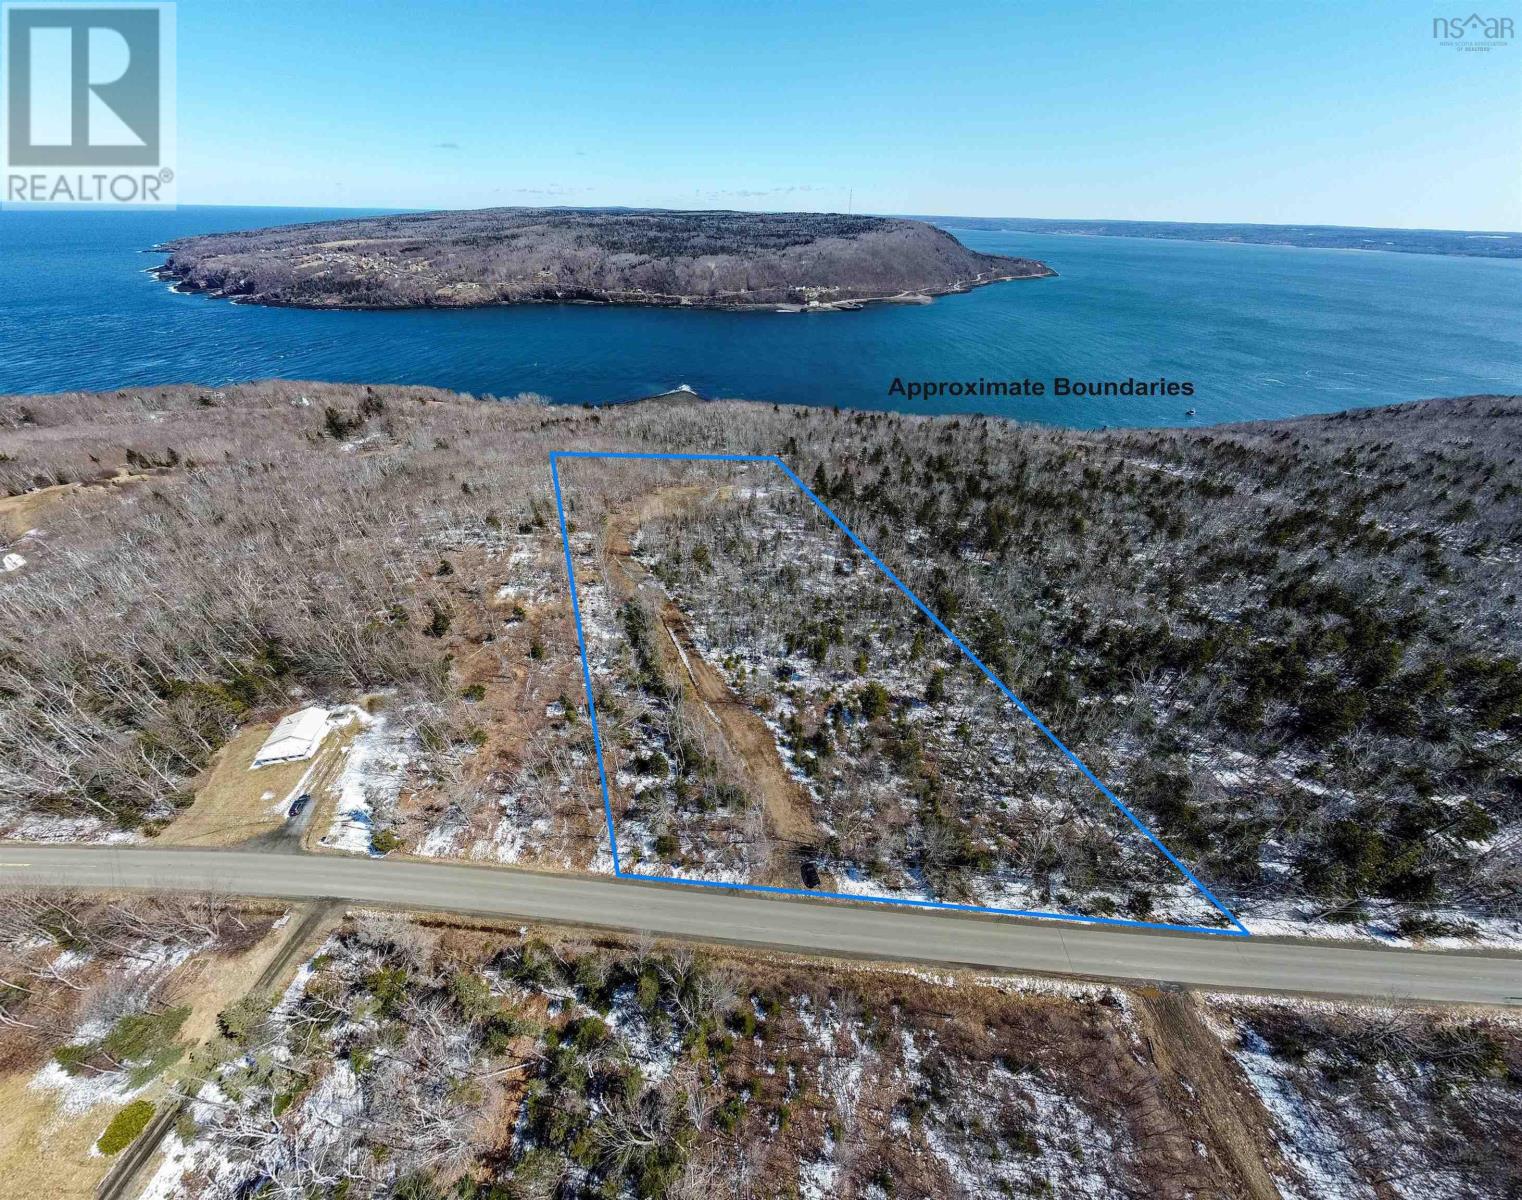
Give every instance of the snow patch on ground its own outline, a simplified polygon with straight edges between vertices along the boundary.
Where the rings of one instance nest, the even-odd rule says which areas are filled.
[[[463,822],[446,822],[432,828],[414,850],[418,855],[430,857],[452,857],[456,855],[457,843],[465,829]]]
[[[336,1059],[330,1070],[312,1090],[304,1102],[303,1141],[313,1149],[338,1143],[345,1126],[359,1119],[364,1110],[364,1096],[360,1080],[346,1059]]]
[[[1098,1122],[1087,1111],[1038,1072],[1013,1073],[997,1065],[982,1079],[970,1080],[956,1098],[926,1115],[922,1128],[928,1146],[963,1196],[1048,1195],[1053,1181],[1060,1181],[1060,1195],[1098,1200],[1120,1200],[1135,1193],[1115,1174],[1114,1165],[1126,1159],[1123,1134]],[[989,1135],[990,1113],[1014,1113],[1026,1135],[1011,1148]]]
[[[868,1062],[876,1059],[876,1053],[861,1042],[855,1021],[846,1021],[832,1004],[823,1010],[818,1010],[808,997],[799,999],[798,1017],[806,1032],[823,1053],[820,1061],[819,1072],[821,1091],[833,1101],[837,1112],[848,1117],[854,1114],[860,1097],[860,1085]],[[840,1046],[843,1038],[848,1042],[847,1047]]]
[[[104,1104],[123,1104],[139,1096],[151,1085],[151,1081],[136,1089],[126,1086],[127,1073],[92,1074],[88,1072],[70,1076],[56,1061],[50,1061],[33,1075],[27,1085],[29,1089],[56,1092],[59,1112],[68,1116],[76,1116]]]
[[[836,1184],[840,1165],[829,1156],[815,1161],[801,1164],[799,1172],[799,1195],[802,1200],[832,1200],[837,1195]],[[826,1153],[833,1156],[834,1141],[832,1137],[826,1136]]]
[[[195,1147],[186,1144],[172,1131],[165,1136],[161,1146],[162,1158],[157,1169],[139,1194],[138,1200],[173,1200],[184,1193],[182,1183],[186,1175],[199,1168],[202,1156]]]
[[[1457,910],[1431,910],[1424,913],[1427,917],[1452,923],[1469,931],[1467,936],[1443,936],[1417,939],[1401,935],[1397,927],[1400,911],[1396,905],[1370,901],[1368,918],[1352,924],[1333,924],[1317,914],[1314,906],[1290,901],[1255,901],[1244,911],[1238,910],[1237,915],[1252,934],[1354,942],[1372,942],[1386,945],[1429,949],[1522,948],[1522,919],[1514,918],[1478,916]]]
[[[143,840],[141,835],[133,831],[119,829],[97,818],[58,816],[0,808],[0,840],[45,844],[70,843],[112,845],[131,844]]]
[[[1373,1198],[1375,1194],[1354,1172],[1345,1147],[1299,1092],[1287,1066],[1276,1059],[1265,1041],[1249,1028],[1239,1028],[1239,1043],[1232,1053],[1280,1130],[1279,1149],[1298,1174],[1300,1180],[1278,1179],[1281,1188],[1288,1196],[1316,1200],[1323,1197]]]
[[[663,1041],[656,1038],[644,1013],[638,1005],[633,988],[626,986],[615,993],[611,1008],[602,1018],[609,1027],[618,1034],[622,1046],[647,1083],[657,1083],[665,1079],[675,1067],[680,1051],[679,1041],[674,1035]]]
[[[478,839],[473,845],[470,857],[487,859],[506,864],[518,863],[531,845],[542,845],[554,832],[554,821],[548,817],[536,818],[526,826],[514,824],[509,813],[513,798],[504,796],[498,802],[504,812],[490,837]]]
[[[186,1195],[209,1196],[234,1195],[247,1172],[228,1157],[223,1146],[214,1139],[202,1139],[187,1144],[171,1129],[161,1144],[162,1157],[159,1165],[138,1196],[136,1200],[177,1200]],[[207,1082],[201,1086],[190,1106],[190,1113],[199,1126],[210,1125],[231,1100],[214,1082]],[[197,1190],[193,1192],[186,1185],[187,1177]],[[203,1181],[210,1186],[202,1189],[196,1186]]]
[[[406,771],[412,760],[413,741],[410,735],[394,730],[384,716],[373,716],[354,710],[363,727],[346,751],[345,761],[335,785],[338,792],[338,799],[328,833],[321,839],[325,845],[351,853],[374,854],[371,844],[375,804],[395,801],[400,792]]]

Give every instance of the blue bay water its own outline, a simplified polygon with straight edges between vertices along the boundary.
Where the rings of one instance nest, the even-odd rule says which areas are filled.
[[[328,211],[188,207],[166,212],[0,212],[0,393],[92,389],[184,382],[215,384],[266,377],[425,384],[496,396],[531,390],[570,403],[623,401],[685,383],[708,396],[925,412],[976,411],[1075,426],[1181,424],[1192,406],[1200,423],[1278,417],[1444,395],[1522,391],[1522,261],[1129,239],[954,230],[970,247],[1043,259],[1059,277],[997,285],[922,306],[876,306],[847,314],[795,315],[547,305],[455,311],[327,312],[263,308],[174,293],[144,272],[160,260],[141,251],[174,236],[346,215]],[[889,392],[893,380],[1040,379],[1168,379],[1194,382],[1193,398],[970,398],[909,402]]]

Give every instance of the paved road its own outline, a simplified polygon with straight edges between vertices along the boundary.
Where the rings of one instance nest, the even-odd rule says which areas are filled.
[[[233,894],[289,898],[329,897],[356,903],[591,925],[827,954],[1227,989],[1522,1006],[1522,957],[1468,953],[1438,953],[1110,929],[761,896],[453,864],[191,849],[46,847],[0,844],[0,886],[45,884],[143,889],[209,889]]]

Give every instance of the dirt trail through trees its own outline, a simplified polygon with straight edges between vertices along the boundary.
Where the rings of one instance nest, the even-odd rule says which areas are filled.
[[[11,496],[0,496],[0,537],[18,538],[51,517],[56,507],[65,501],[86,494],[106,494],[107,489],[133,484],[152,477],[150,473],[122,471],[109,479],[87,482],[72,482],[43,487]]]
[[[1177,1079],[1184,1093],[1177,1097],[1181,1109],[1194,1109],[1212,1135],[1213,1149],[1220,1153],[1241,1187],[1241,1195],[1254,1200],[1279,1200],[1280,1194],[1267,1164],[1277,1157],[1266,1111],[1230,1061],[1219,1039],[1203,1022],[1193,998],[1185,992],[1139,989],[1137,1013],[1151,1058],[1163,1079]]]
[[[813,821],[807,794],[782,764],[771,730],[704,658],[693,637],[686,614],[667,597],[642,563],[633,557],[631,539],[640,525],[656,516],[669,514],[714,496],[714,489],[692,485],[661,489],[632,509],[612,515],[608,520],[605,539],[613,585],[625,600],[643,588],[657,596],[656,612],[664,633],[676,652],[669,662],[686,681],[686,689],[736,756],[743,762],[749,780],[763,801],[770,835],[787,850],[786,864],[777,864],[787,877],[780,882],[796,883],[802,848],[813,845],[820,835]]]

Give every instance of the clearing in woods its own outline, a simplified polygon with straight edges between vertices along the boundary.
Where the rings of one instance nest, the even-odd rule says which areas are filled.
[[[273,722],[261,722],[241,729],[218,752],[194,785],[194,802],[176,815],[155,839],[162,844],[207,846],[258,845],[295,851],[307,829],[325,829],[333,806],[332,785],[343,766],[345,754],[358,729],[353,723],[328,730],[320,747],[310,758],[252,768],[253,760],[273,728]],[[298,819],[289,815],[289,805],[299,795],[308,793],[315,799]]]
[[[568,451],[549,456],[614,874],[678,884],[1248,937],[1241,923],[1149,829],[781,459],[774,456]],[[733,612],[695,617],[691,597],[680,598],[671,561],[683,562],[682,525],[750,505],[739,522],[752,546],[780,547],[788,562],[762,561],[761,569],[783,581],[769,599],[740,599],[764,624],[820,604],[895,612],[883,625],[890,641],[925,623],[949,642],[938,650],[953,669],[936,672],[976,697],[952,697],[939,706],[919,700],[924,685],[884,666],[890,685],[874,718],[861,698],[878,685],[860,680],[796,675],[783,652],[733,644],[712,634]],[[914,723],[927,742],[940,738],[947,772],[940,795],[905,803],[864,835],[885,845],[916,846],[916,860],[853,866],[842,853],[838,809],[812,752],[802,751],[805,711],[833,725],[840,746],[900,735]],[[644,484],[593,479],[574,468],[574,488],[562,489],[566,460],[658,463],[665,476]],[[1017,869],[1013,856],[1034,844],[1031,861],[1055,862],[1050,842],[1074,831],[1089,871],[1059,868]],[[923,868],[948,861],[937,842],[951,836],[979,849],[971,866],[943,886]],[[697,800],[674,758],[694,758],[710,778]],[[775,672],[782,710],[756,689],[762,665]],[[825,700],[808,711],[803,692],[817,683]],[[637,730],[653,728],[664,742],[641,741]]]

